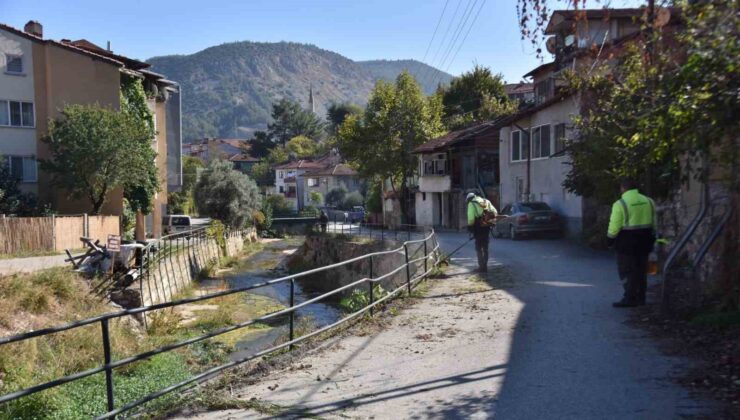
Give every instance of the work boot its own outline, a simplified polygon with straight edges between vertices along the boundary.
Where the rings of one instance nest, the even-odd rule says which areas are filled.
[[[634,307],[639,306],[637,302],[624,299],[621,300],[613,303],[613,307],[618,308]]]

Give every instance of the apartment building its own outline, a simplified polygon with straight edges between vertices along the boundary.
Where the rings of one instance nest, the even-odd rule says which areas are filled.
[[[43,27],[39,22],[29,21],[22,30],[0,23],[0,153],[8,160],[12,173],[20,179],[22,190],[35,194],[41,204],[47,204],[58,213],[81,213],[90,211],[90,204],[83,200],[72,199],[66,191],[61,191],[51,184],[51,177],[39,169],[37,160],[50,158],[49,150],[41,139],[48,134],[48,120],[60,117],[64,107],[70,104],[97,105],[114,109],[120,109],[120,90],[123,77],[135,77],[141,79],[148,93],[148,105],[154,116],[156,133],[151,145],[157,152],[156,163],[161,184],[152,213],[148,218],[148,232],[155,236],[161,235],[161,220],[166,211],[167,192],[178,188],[181,184],[180,86],[161,75],[150,71],[146,63],[113,53],[86,40],[52,40],[43,38]],[[123,210],[123,191],[119,188],[110,193],[102,210],[104,214],[121,215]]]

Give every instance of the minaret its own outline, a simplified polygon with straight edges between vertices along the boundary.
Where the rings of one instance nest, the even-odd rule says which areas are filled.
[[[315,114],[315,106],[313,94],[312,85],[310,85],[309,94],[309,107],[311,111],[311,112]]]

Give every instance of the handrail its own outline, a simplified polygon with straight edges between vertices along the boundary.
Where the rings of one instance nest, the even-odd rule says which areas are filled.
[[[711,246],[717,238],[729,220],[733,212],[733,207],[730,205],[723,215],[723,217],[704,242],[697,253],[697,255],[694,259],[692,266],[693,271],[697,269]]]
[[[370,253],[337,263],[267,281],[254,285],[192,298],[188,298],[104,314],[83,320],[6,337],[0,338],[0,345],[8,344],[101,322],[105,361],[103,365],[0,396],[0,403],[11,401],[47,389],[90,376],[97,373],[105,372],[108,397],[108,412],[98,418],[109,418],[188,384],[207,377],[212,374],[276,350],[298,343],[356,317],[395,295],[405,288],[411,292],[412,286],[427,276],[439,262],[439,243],[436,239],[436,234],[433,229],[422,239],[405,241],[402,246],[395,249]],[[167,345],[116,361],[111,360],[108,331],[108,321],[112,319],[176,306],[243,292],[270,285],[291,281],[291,293],[295,279],[363,260],[368,258],[371,262],[370,275],[300,303],[244,322],[215,330],[203,335]],[[255,323],[283,316],[290,314],[291,325],[289,341],[251,356],[219,366],[180,383],[170,386],[136,401],[115,409],[113,403],[113,386],[112,377],[113,369],[169,351],[251,325]],[[296,310],[365,283],[373,284],[398,273],[406,268],[406,282],[381,299],[374,300],[370,292],[370,303],[363,308],[329,325],[298,338],[293,337],[292,325]],[[406,262],[395,269],[380,276],[372,277],[372,257],[399,252],[404,249]],[[426,269],[426,261],[432,260],[432,267],[412,279],[409,269],[409,264],[415,264],[423,260]],[[424,256],[408,261],[408,245],[424,242]],[[435,244],[429,252],[426,243],[430,239]],[[181,232],[171,236],[179,235],[187,232]]]

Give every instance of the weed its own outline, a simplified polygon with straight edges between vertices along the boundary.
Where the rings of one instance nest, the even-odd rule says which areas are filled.
[[[354,289],[350,295],[340,300],[339,306],[347,312],[351,313],[356,312],[364,308],[370,304],[369,294],[367,290],[359,289]],[[375,284],[373,288],[373,300],[375,301],[384,297],[389,293],[379,284]]]

